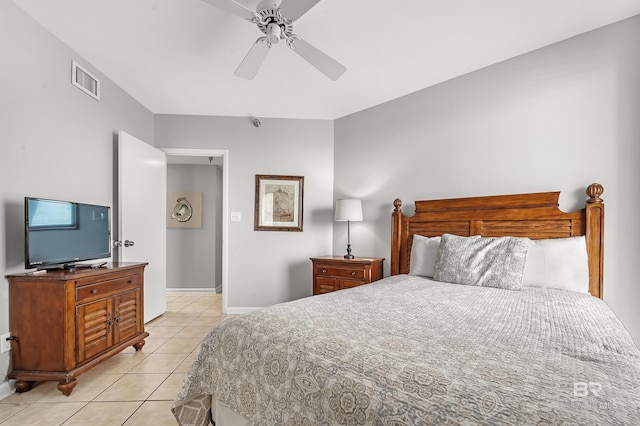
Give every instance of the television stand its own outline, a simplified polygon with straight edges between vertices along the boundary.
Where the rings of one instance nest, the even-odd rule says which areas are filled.
[[[16,380],[16,392],[27,392],[36,381],[58,381],[58,390],[68,397],[76,385],[78,376],[131,345],[137,351],[141,350],[149,334],[144,329],[144,269],[147,263],[116,263],[108,263],[105,267],[70,270],[50,270],[45,273],[33,272],[5,276],[9,282],[10,329],[12,334],[11,349],[11,368],[7,378]]]

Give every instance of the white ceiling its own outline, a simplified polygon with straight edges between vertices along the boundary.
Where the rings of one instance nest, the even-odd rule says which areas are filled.
[[[640,13],[640,0],[322,0],[295,23],[294,32],[347,67],[347,72],[336,82],[330,80],[281,43],[273,48],[255,79],[250,81],[235,77],[233,73],[255,40],[262,35],[254,25],[200,0],[12,0],[19,6],[101,72],[154,113],[235,116],[335,119],[573,36]],[[259,0],[236,0],[253,11]]]

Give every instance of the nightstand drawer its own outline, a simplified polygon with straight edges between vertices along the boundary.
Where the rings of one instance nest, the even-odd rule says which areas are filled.
[[[344,289],[356,287],[363,285],[362,281],[342,280],[340,282],[340,289]],[[367,284],[366,281],[365,284]]]
[[[340,289],[339,286],[339,281],[334,279],[330,278],[316,277],[316,289],[315,294],[322,294],[332,292]]]
[[[315,269],[315,273],[317,277],[347,278],[358,280],[365,280],[365,269],[361,267],[355,268],[342,267],[338,267],[323,265],[317,265]]]

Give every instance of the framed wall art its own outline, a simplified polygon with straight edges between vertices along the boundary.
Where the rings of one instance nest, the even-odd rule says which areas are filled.
[[[167,192],[167,228],[202,228],[202,192]]]
[[[255,175],[255,219],[254,230],[259,231],[286,231],[303,232],[303,188],[304,176]]]

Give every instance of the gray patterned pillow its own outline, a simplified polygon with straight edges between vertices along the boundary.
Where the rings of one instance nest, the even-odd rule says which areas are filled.
[[[453,283],[516,290],[522,289],[523,278],[529,244],[529,239],[516,237],[482,238],[463,237],[446,234],[442,236],[436,260],[434,275],[434,280]]]

